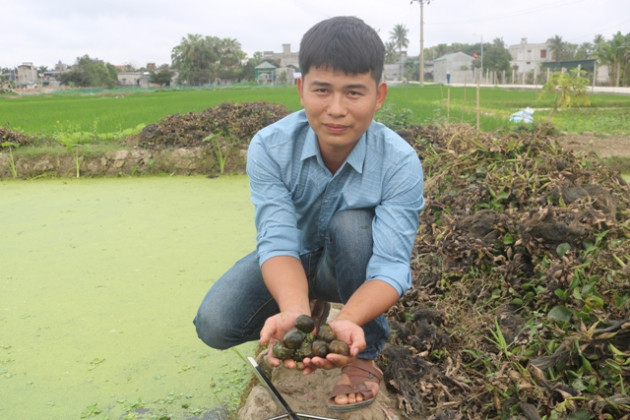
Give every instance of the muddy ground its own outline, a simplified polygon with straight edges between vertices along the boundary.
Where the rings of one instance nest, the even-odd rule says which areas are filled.
[[[591,134],[563,134],[558,139],[564,148],[577,152],[592,152],[603,158],[608,158],[616,156],[626,158],[630,157],[630,135],[620,135],[598,136]]]

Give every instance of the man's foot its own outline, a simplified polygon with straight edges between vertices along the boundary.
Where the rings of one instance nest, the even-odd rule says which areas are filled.
[[[372,360],[360,359],[356,359],[355,361],[345,366],[341,370],[342,374],[341,378],[333,390],[327,404],[328,408],[332,411],[342,412],[349,411],[364,407],[373,403],[380,389],[380,381],[383,373],[377,368]]]

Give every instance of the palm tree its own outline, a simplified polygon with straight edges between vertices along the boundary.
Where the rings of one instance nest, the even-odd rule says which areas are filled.
[[[409,44],[409,41],[407,37],[408,30],[405,26],[401,24],[397,24],[394,28],[390,33],[390,39],[396,46],[398,50],[398,57],[400,61],[401,65],[401,69],[400,74],[402,79],[403,74],[402,69],[402,52],[403,48],[407,48]]]
[[[394,28],[390,33],[390,40],[393,41],[397,48],[400,56],[402,56],[402,49],[408,47],[409,43],[407,36],[409,30],[405,26],[401,24],[397,24]]]
[[[584,43],[580,44],[576,50],[574,58],[577,59],[587,59],[591,56],[594,49],[593,44],[592,44],[588,42],[582,42]]]
[[[398,54],[396,50],[396,44],[392,41],[387,41],[389,42],[385,42],[385,62],[389,64],[394,63],[398,60]]]
[[[609,65],[611,76],[614,76],[615,82],[615,86],[620,86],[622,80],[625,81],[630,63],[630,33],[624,36],[621,32],[617,32],[610,41],[604,42],[600,42],[597,47],[596,54],[602,63],[603,64]]]
[[[181,43],[172,49],[171,56],[172,63],[180,72],[179,78],[186,81],[191,85],[200,85],[210,82],[213,76],[213,65],[219,58],[216,46],[219,41],[216,37],[203,37],[199,34],[188,34],[186,38],[182,38]]]
[[[553,61],[560,61],[563,57],[563,55],[565,44],[561,36],[555,35],[554,37],[549,39],[547,43],[551,52]]]
[[[605,38],[601,34],[597,34],[594,38],[593,40],[593,44],[596,45],[602,42],[605,42]]]

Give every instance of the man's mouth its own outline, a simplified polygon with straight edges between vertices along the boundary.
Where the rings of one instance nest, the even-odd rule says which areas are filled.
[[[325,126],[329,132],[334,133],[340,133],[348,129],[348,126],[344,125],[336,124],[325,124]]]

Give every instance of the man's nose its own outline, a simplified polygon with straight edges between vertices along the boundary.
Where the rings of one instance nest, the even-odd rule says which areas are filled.
[[[343,94],[339,93],[336,93],[331,96],[327,110],[330,116],[340,116],[345,115],[346,111],[346,107],[345,98]]]

